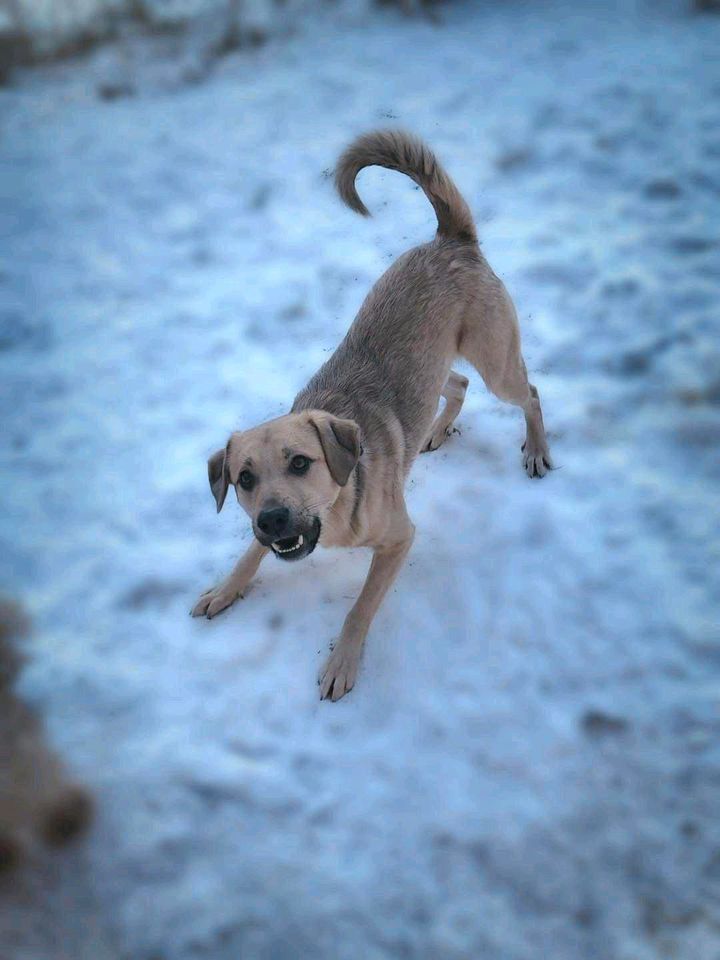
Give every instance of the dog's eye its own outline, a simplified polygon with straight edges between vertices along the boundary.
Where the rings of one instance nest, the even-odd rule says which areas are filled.
[[[290,469],[292,473],[299,475],[303,474],[308,470],[311,461],[306,457],[302,455],[295,455],[290,462]]]
[[[239,475],[238,481],[240,485],[243,489],[247,491],[251,489],[254,485],[255,479],[252,473],[247,470],[243,470]]]

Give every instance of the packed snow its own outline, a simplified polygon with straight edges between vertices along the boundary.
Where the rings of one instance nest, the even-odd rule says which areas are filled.
[[[1,583],[36,619],[21,691],[45,714],[51,739],[98,800],[98,819],[85,842],[3,881],[0,908],[1,960],[296,960],[538,960],[717,960],[720,955],[720,656],[719,613],[720,269],[720,18],[693,16],[682,2],[467,3],[443,6],[440,24],[386,10],[359,19],[327,9],[290,37],[227,57],[198,72],[150,37],[106,46],[85,59],[26,71],[0,92],[2,225],[6,258],[0,275]],[[529,370],[542,398],[556,471],[534,482],[521,471],[522,413],[490,397],[475,372],[456,435],[438,452],[418,459],[409,484],[407,504],[418,531],[410,558],[372,626],[357,686],[339,703],[320,702],[315,677],[368,569],[368,551],[322,551],[293,566],[268,558],[247,598],[211,622],[187,616],[198,595],[226,574],[251,537],[247,519],[231,501],[218,517],[207,483],[206,460],[232,431],[280,414],[341,338],[372,282],[400,252],[434,234],[433,209],[408,179],[385,171],[364,171],[358,189],[375,216],[366,222],[339,204],[328,175],[340,150],[358,131],[399,124],[427,138],[460,186],[477,217],[484,252],[518,304]]]

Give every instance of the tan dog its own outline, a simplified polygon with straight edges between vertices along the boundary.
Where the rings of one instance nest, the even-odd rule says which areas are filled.
[[[450,368],[458,354],[476,367],[493,394],[524,409],[527,427],[523,463],[529,477],[542,477],[551,466],[537,390],[528,381],[515,309],[504,287],[480,253],[470,209],[427,146],[404,132],[374,132],[357,139],[340,158],[335,180],[341,198],[356,212],[369,215],[355,189],[356,175],[365,166],[378,165],[407,174],[423,189],[439,218],[436,239],[403,255],[375,284],[341,345],[297,397],[290,414],[230,437],[227,445],[208,460],[209,481],[219,511],[232,484],[240,504],[251,518],[256,539],[225,582],[201,596],[191,614],[214,616],[241,596],[270,549],[284,561],[307,557],[317,546],[371,546],[374,552],[369,575],[320,676],[321,698],[339,699],[353,687],[366,634],[379,605],[397,575],[413,542],[414,528],[405,509],[404,484],[417,453],[436,449],[445,441],[462,406],[468,380]],[[440,396],[447,402],[438,415]]]

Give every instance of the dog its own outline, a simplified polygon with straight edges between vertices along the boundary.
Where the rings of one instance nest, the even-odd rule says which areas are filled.
[[[18,606],[6,600],[0,600],[0,765],[0,873],[19,865],[38,840],[52,846],[58,846],[73,839],[87,828],[92,816],[93,804],[87,791],[68,777],[62,763],[46,742],[39,717],[14,693],[14,684],[22,663],[14,640],[28,631],[28,623]]]
[[[230,486],[252,521],[255,540],[224,582],[202,594],[191,614],[211,618],[242,596],[265,556],[271,552],[286,562],[307,557],[318,546],[372,547],[373,555],[367,579],[319,676],[320,698],[338,700],[354,687],[365,639],[374,616],[405,561],[415,533],[406,508],[403,485],[418,453],[436,450],[445,442],[462,407],[469,380],[451,368],[457,356],[470,362],[496,397],[521,407],[527,421],[522,463],[529,477],[543,477],[552,467],[537,388],[528,382],[516,312],[507,291],[481,254],[470,208],[426,144],[408,133],[393,130],[372,132],[357,138],[339,158],[334,181],[341,198],[353,211],[370,216],[354,185],[360,170],[373,164],[406,174],[424,191],[439,221],[435,239],[402,255],[374,285],[340,346],[297,396],[289,414],[236,434],[207,461],[209,482],[219,513]],[[440,397],[446,404],[438,413]]]

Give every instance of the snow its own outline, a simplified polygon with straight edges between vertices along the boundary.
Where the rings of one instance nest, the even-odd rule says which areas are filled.
[[[349,958],[621,960],[717,960],[720,950],[718,523],[718,239],[718,19],[690,16],[682,3],[457,3],[443,8],[441,26],[380,11],[362,23],[344,11],[309,17],[296,35],[219,61],[202,83],[183,83],[179,65],[148,39],[107,47],[82,61],[38,68],[0,91],[3,125],[0,217],[7,255],[0,280],[1,583],[30,608],[37,626],[21,690],[45,714],[53,741],[98,798],[99,818],[86,843],[6,882],[0,908],[3,960]],[[186,615],[200,592],[225,575],[251,534],[235,505],[216,516],[204,464],[232,430],[278,415],[342,336],[370,285],[395,255],[433,235],[432,209],[406,178],[374,170],[361,174],[360,192],[375,217],[365,222],[339,205],[327,175],[341,147],[360,130],[396,123],[423,135],[443,159],[477,215],[484,251],[519,306],[530,376],[540,390],[557,471],[541,482],[529,482],[521,470],[522,415],[490,397],[475,374],[459,424],[463,434],[416,463],[407,494],[418,532],[410,558],[372,627],[357,687],[337,705],[319,701],[315,676],[365,576],[367,551],[320,551],[296,566],[268,559],[248,597],[212,623]],[[137,93],[108,102],[97,94],[106,77],[122,67]]]

